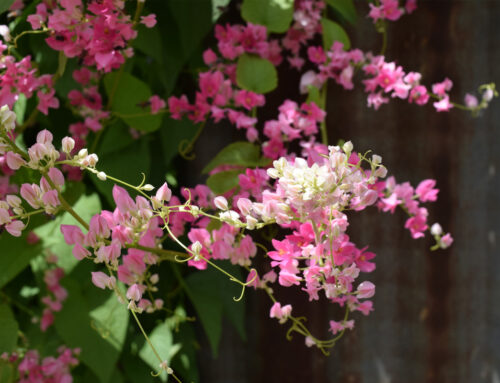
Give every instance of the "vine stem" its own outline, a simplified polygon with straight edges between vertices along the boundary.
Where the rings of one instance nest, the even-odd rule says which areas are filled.
[[[89,230],[89,226],[86,221],[81,218],[71,206],[64,198],[62,194],[54,183],[50,178],[46,172],[42,172],[43,177],[44,177],[51,187],[53,189],[57,191],[58,195],[58,197],[64,210],[65,210],[70,214],[87,230]]]

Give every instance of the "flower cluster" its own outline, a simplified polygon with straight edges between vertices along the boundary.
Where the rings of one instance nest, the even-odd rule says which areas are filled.
[[[422,74],[415,72],[406,72],[394,62],[386,62],[384,56],[365,53],[357,49],[345,51],[341,42],[334,42],[330,50],[325,53],[322,47],[309,46],[308,51],[309,60],[318,65],[318,71],[307,71],[301,78],[301,89],[303,93],[307,92],[309,86],[321,87],[328,79],[332,79],[346,90],[354,89],[353,78],[357,68],[361,68],[367,78],[363,80],[364,88],[368,94],[367,101],[368,106],[377,109],[382,105],[389,102],[389,97],[394,98],[405,99],[418,105],[424,105],[428,103],[431,97],[438,100],[432,104],[438,112],[449,111],[454,105],[450,102],[449,92],[454,84],[447,77],[443,82],[432,84],[432,94],[428,90],[426,86],[421,84]],[[475,96],[468,94],[466,100],[466,108],[475,113],[482,109],[486,108],[496,94],[494,84],[486,84],[479,88],[482,94],[482,102],[478,102]]]
[[[66,299],[68,294],[66,289],[60,285],[60,280],[65,276],[64,269],[59,267],[55,267],[45,270],[43,279],[46,285],[49,294],[42,298],[42,302],[46,307],[43,311],[42,317],[40,323],[40,327],[42,331],[46,331],[53,323],[54,319],[54,313],[60,311],[62,308],[62,304]],[[53,264],[57,263],[57,257],[53,255],[47,258],[47,262]]]
[[[27,56],[18,61],[13,55],[9,54],[7,45],[0,41],[0,106],[7,105],[11,108],[18,99],[20,94],[24,94],[25,98],[31,98],[35,93],[38,98],[37,108],[43,113],[48,114],[48,108],[59,108],[59,101],[55,96],[55,91],[53,87],[53,76],[48,74],[38,75],[36,68],[33,64],[30,56]]]
[[[380,0],[380,4],[376,5],[369,3],[370,11],[368,16],[375,22],[382,20],[396,21],[405,13],[410,14],[417,9],[417,0],[406,0],[404,8],[399,6],[399,0]]]
[[[41,382],[62,383],[68,383],[73,381],[70,370],[79,364],[77,357],[80,353],[80,349],[71,349],[62,346],[58,350],[59,355],[56,357],[49,356],[41,359],[37,350],[29,350],[21,356],[15,353],[9,355],[5,353],[0,356],[5,362],[12,364],[17,364],[17,368],[20,378],[19,383],[37,383]]]

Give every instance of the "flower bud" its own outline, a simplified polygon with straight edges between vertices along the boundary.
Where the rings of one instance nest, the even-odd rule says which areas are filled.
[[[25,227],[25,225],[22,221],[16,220],[9,223],[5,226],[5,228],[10,235],[17,237],[21,236],[22,232],[22,231]]]
[[[434,236],[440,236],[442,233],[442,228],[440,224],[439,223],[435,223],[431,226],[430,233]]]
[[[237,202],[237,206],[241,213],[246,216],[249,215],[252,207],[252,203],[249,199],[245,198],[239,198]]]
[[[86,161],[88,162],[88,166],[93,167],[97,164],[98,160],[98,156],[95,154],[89,154],[91,155],[87,156]]]
[[[36,139],[37,143],[44,144],[51,144],[53,139],[53,136],[48,130],[44,129],[37,134],[37,138]]]
[[[0,123],[3,128],[8,132],[13,130],[15,129],[16,119],[16,114],[9,109],[8,105],[3,105],[0,109]]]
[[[353,149],[353,145],[351,141],[348,141],[344,143],[343,148],[344,153],[349,154],[351,153]]]
[[[105,289],[108,283],[108,281],[110,277],[106,274],[102,272],[91,272],[92,278],[92,283],[99,288],[104,289]]]
[[[152,191],[154,188],[154,186],[150,184],[146,184],[142,186],[141,189],[141,190],[148,191]]]
[[[64,137],[62,140],[62,148],[64,152],[68,154],[74,149],[75,145],[75,141],[73,138],[69,137]]]
[[[135,301],[139,301],[141,299],[142,295],[142,294],[138,285],[136,284],[134,284],[128,288],[126,295],[127,299]]]
[[[85,148],[81,149],[78,153],[78,157],[83,158],[87,157],[88,155],[88,150]]]
[[[10,169],[14,170],[18,170],[20,167],[26,163],[24,159],[22,158],[20,154],[9,151],[6,155],[6,159],[7,165]]]
[[[382,161],[382,157],[378,155],[374,154],[372,157],[372,163],[376,165],[380,164]]]
[[[358,287],[358,296],[357,294],[358,299],[369,298],[373,297],[375,293],[375,285],[372,283],[368,281],[363,281]]]
[[[97,178],[102,181],[106,181],[107,177],[106,173],[102,171],[101,171],[97,173]]]
[[[221,196],[219,196],[214,199],[214,204],[219,210],[223,210],[224,211],[228,210],[228,203],[225,197]]]
[[[161,201],[165,201],[167,202],[171,199],[172,193],[168,186],[169,185],[165,182],[158,190],[156,194],[156,198]]]

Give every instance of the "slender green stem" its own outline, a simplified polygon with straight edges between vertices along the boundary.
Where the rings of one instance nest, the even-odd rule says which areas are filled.
[[[9,46],[7,51],[10,56],[11,52],[12,47],[13,48],[17,49],[17,43],[20,38],[26,35],[33,34],[41,34],[46,33],[50,31],[48,28],[44,28],[40,30],[26,30],[22,32],[14,38],[12,45]]]
[[[188,258],[189,254],[182,252],[172,250],[168,250],[159,248],[153,248],[144,246],[137,244],[129,244],[131,245],[126,245],[127,248],[133,248],[156,254],[160,256],[161,260],[175,261],[175,257],[178,256]]]
[[[89,225],[78,215],[67,201],[66,201],[57,187],[47,174],[46,172],[42,172],[43,177],[44,177],[51,187],[53,189],[57,191],[58,193],[58,197],[64,210],[65,210],[70,214],[87,230],[89,230]]]
[[[387,28],[385,22],[384,23],[382,33],[382,42],[381,55],[385,55],[385,54],[387,47]]]

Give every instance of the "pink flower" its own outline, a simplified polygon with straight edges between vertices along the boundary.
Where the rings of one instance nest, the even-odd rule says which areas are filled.
[[[282,307],[280,303],[279,302],[275,302],[271,308],[270,311],[270,318],[274,318],[279,319],[280,323],[285,323],[287,319],[287,317],[291,315],[292,307],[291,305],[286,305]]]
[[[428,101],[430,96],[429,95],[425,86],[421,85],[419,85],[410,90],[409,101],[410,103],[414,101],[417,105],[425,105]]]
[[[326,56],[322,47],[318,46],[319,47],[312,46],[310,47],[309,47],[307,51],[308,57],[310,61],[316,64],[321,64],[325,62],[326,60]]]
[[[409,229],[413,238],[415,239],[419,238],[424,237],[423,233],[428,227],[426,223],[427,215],[427,210],[424,208],[419,209],[418,214],[408,219],[405,224],[405,228]]]
[[[21,236],[22,232],[22,231],[25,227],[25,225],[22,221],[16,220],[14,220],[6,225],[5,228],[10,235],[17,237]]]
[[[142,297],[142,293],[140,288],[138,284],[134,284],[128,288],[126,295],[127,299],[131,300],[136,301],[138,302],[141,298]]]
[[[8,151],[5,156],[7,165],[10,169],[15,170],[19,169],[20,167],[26,163],[26,161],[22,158],[20,154],[12,152]]]
[[[358,286],[357,293],[358,291],[357,298],[359,299],[370,298],[374,296],[375,292],[375,285],[372,283],[368,281],[364,281]]]
[[[453,243],[453,239],[449,232],[440,239],[440,247],[444,249],[448,248]]]
[[[398,20],[401,16],[403,12],[402,11],[399,7],[399,1],[397,0],[381,0],[382,7],[382,11],[385,18],[389,20],[394,21]]]
[[[203,52],[203,59],[205,64],[209,66],[216,62],[217,61],[217,57],[215,53],[214,53],[212,49],[208,49]]]
[[[264,96],[250,91],[245,90],[241,90],[235,93],[235,103],[237,106],[241,106],[248,110],[250,110],[258,106],[263,106],[265,102]]]
[[[439,191],[439,189],[435,189],[434,186],[436,185],[436,181],[431,179],[428,179],[421,182],[420,182],[415,191],[421,202],[426,202],[430,201],[432,202],[437,200],[437,195]]]
[[[39,99],[39,103],[37,107],[37,109],[41,111],[43,114],[48,115],[48,110],[49,108],[53,108],[57,109],[59,106],[59,101],[55,96],[55,89],[52,89],[46,93],[39,91],[38,90],[37,95]]]
[[[468,93],[465,96],[465,105],[469,108],[476,108],[478,105],[478,101],[476,97]]]
[[[146,16],[141,16],[141,21],[139,21],[147,27],[147,28],[151,28],[155,26],[157,22],[156,19],[156,15],[154,14],[150,14]]]
[[[444,78],[446,79],[442,81],[444,82],[433,84],[432,89],[433,93],[440,97],[444,97],[446,96],[446,92],[450,91],[453,85],[452,81],[448,78]]]
[[[165,108],[166,104],[166,102],[158,96],[156,95],[152,95],[149,100],[151,108],[151,113],[153,114],[157,114],[161,109]]]
[[[438,112],[449,111],[454,106],[449,102],[449,98],[447,94],[444,98],[437,102],[434,102],[433,105],[436,109]]]

